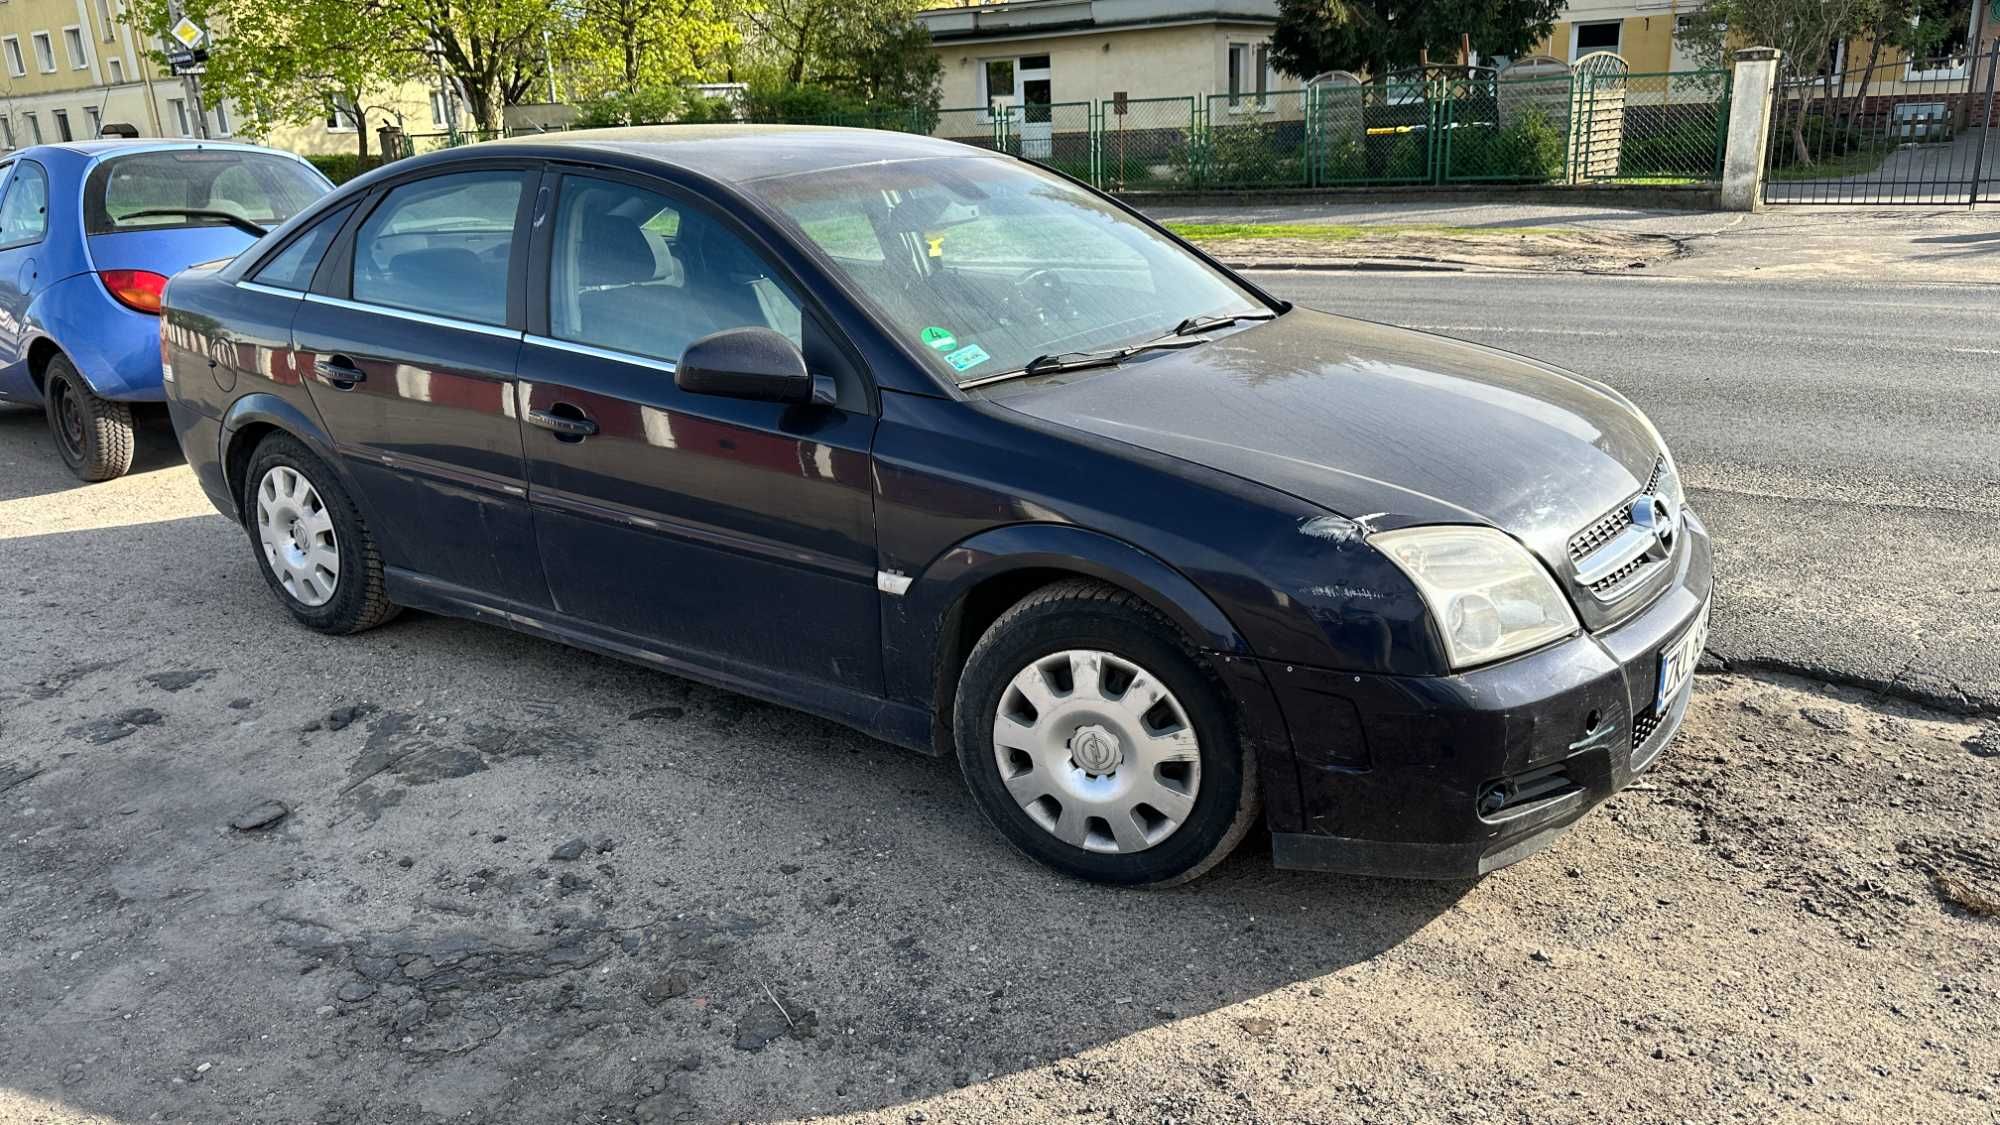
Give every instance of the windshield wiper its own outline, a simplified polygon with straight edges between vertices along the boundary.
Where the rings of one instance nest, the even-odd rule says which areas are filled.
[[[179,216],[219,219],[248,233],[260,237],[268,233],[265,227],[241,215],[226,210],[195,208],[149,208],[124,213],[119,219],[165,216]]]
[[[1015,378],[1115,365],[1132,356],[1150,350],[1174,350],[1185,349],[1209,342],[1207,337],[1169,335],[1142,343],[1109,349],[1045,354],[1038,356],[1019,368],[964,382],[958,385],[964,388],[978,387]]]
[[[1268,311],[1248,311],[1210,316],[1196,316],[1183,319],[1173,330],[1171,335],[1180,336],[1232,325],[1244,321],[1261,321],[1273,319],[1278,314]]]

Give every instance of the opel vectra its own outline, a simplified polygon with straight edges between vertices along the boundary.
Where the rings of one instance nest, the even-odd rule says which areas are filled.
[[[956,758],[978,807],[1019,850],[1065,873],[1110,883],[1159,885],[1197,877],[1262,820],[1281,866],[1409,876],[1473,877],[1529,855],[1655,762],[1683,718],[1710,602],[1711,547],[1658,432],[1629,401],[1603,384],[1493,349],[1292,306],[1228,271],[1113,199],[1015,158],[893,132],[717,126],[604,131],[474,146],[392,164],[337,191],[225,266],[183,272],[167,286],[163,362],[178,437],[215,506],[242,525],[270,591],[300,624],[333,635],[374,628],[404,607],[488,621],[826,716],[896,744]]]

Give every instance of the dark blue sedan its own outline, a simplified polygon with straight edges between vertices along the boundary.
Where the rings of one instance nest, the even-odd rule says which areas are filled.
[[[165,292],[169,406],[187,458],[219,510],[241,523],[269,588],[295,620],[331,635],[370,629],[406,606],[487,621],[798,707],[930,754],[955,755],[978,806],[1013,845],[1059,870],[1108,883],[1160,885],[1195,878],[1261,823],[1281,865],[1400,875],[1473,876],[1526,857],[1656,761],[1685,714],[1710,602],[1710,547],[1658,432],[1632,404],[1602,384],[1488,348],[1290,306],[1231,274],[1119,202],[1024,161],[920,137],[841,130],[685,126],[486,144],[401,162],[347,185],[229,264],[179,274]]]
[[[131,405],[162,400],[158,312],[166,279],[190,264],[228,258],[329,191],[330,183],[311,165],[290,153],[227,143],[100,140],[31,147],[0,158],[0,402],[44,407],[60,456],[81,479],[98,482],[127,472],[133,453]]]

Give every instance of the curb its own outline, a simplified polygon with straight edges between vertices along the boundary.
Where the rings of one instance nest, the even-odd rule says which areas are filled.
[[[1217,259],[1225,268],[1241,271],[1385,271],[1462,273],[1477,268],[1429,260],[1337,259]]]

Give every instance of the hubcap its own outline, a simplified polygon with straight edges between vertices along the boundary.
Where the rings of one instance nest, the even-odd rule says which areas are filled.
[[[1094,852],[1122,854],[1143,851],[1167,840],[1192,814],[1200,783],[1199,744],[1186,711],[1173,694],[1146,669],[1114,654],[1091,650],[1067,650],[1038,658],[1020,670],[1004,690],[994,722],[994,752],[1000,775],[1011,796],[1035,823],[1064,843]]]
[[[331,599],[337,587],[340,565],[338,546],[332,520],[313,484],[290,466],[277,466],[268,471],[259,483],[256,496],[256,514],[259,537],[268,566],[289,595],[306,606],[318,607]]]

